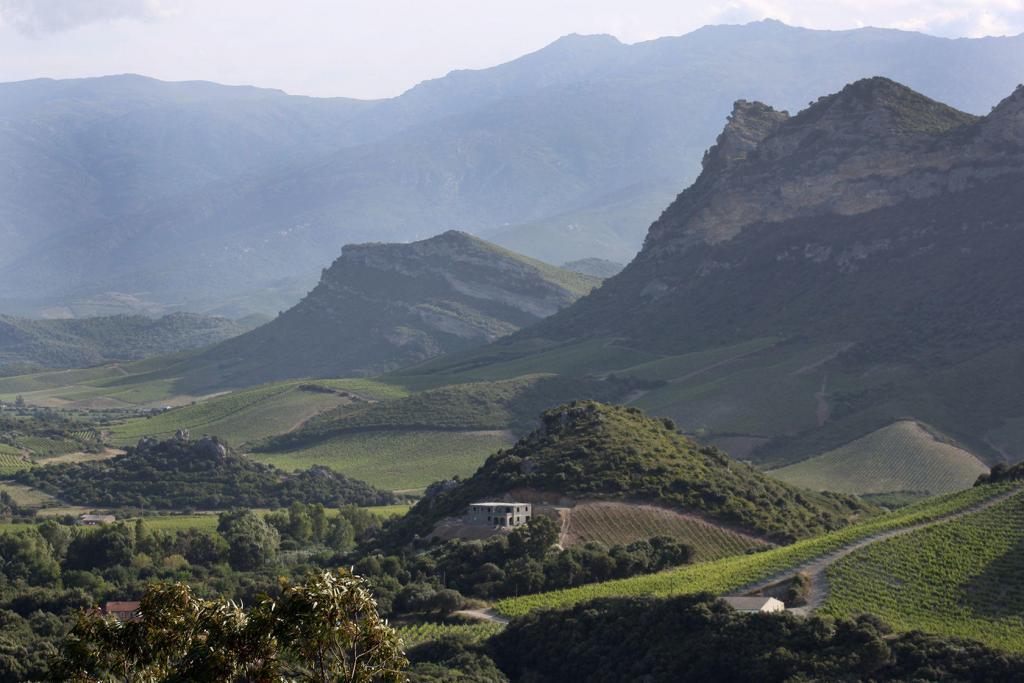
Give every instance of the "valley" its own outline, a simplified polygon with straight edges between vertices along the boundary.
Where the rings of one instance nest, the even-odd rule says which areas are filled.
[[[1024,251],[1024,87],[1010,82],[1024,37],[949,40],[889,29],[818,31],[764,21],[627,45],[610,36],[570,36],[496,68],[455,71],[386,99],[308,98],[260,88],[126,76],[0,84],[0,167],[18,180],[0,191],[0,323],[0,680],[466,681],[1024,681],[1024,294],[1018,258]]]

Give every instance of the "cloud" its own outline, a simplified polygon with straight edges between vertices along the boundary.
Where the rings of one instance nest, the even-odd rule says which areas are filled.
[[[152,21],[169,15],[170,11],[161,0],[0,0],[0,23],[11,26],[16,30],[26,35],[37,36],[67,31],[89,24],[124,19],[143,21]]]

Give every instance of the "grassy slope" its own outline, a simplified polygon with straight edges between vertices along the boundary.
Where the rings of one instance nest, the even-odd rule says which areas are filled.
[[[880,517],[765,552],[684,566],[654,574],[503,600],[495,606],[505,616],[516,616],[538,609],[563,608],[598,597],[645,595],[663,596],[704,592],[723,594],[751,583],[771,577],[809,560],[881,531],[908,526],[945,515],[1002,493],[1018,484],[1011,483],[976,487],[968,490],[931,499]]]
[[[858,494],[900,491],[927,491],[934,494],[950,492],[970,487],[978,476],[989,469],[972,454],[958,447],[937,441],[929,432],[913,421],[900,421],[820,456],[769,472],[773,476],[789,483],[807,488]]]
[[[553,265],[524,255],[473,236],[468,236],[482,248],[488,250],[501,257],[517,261],[533,268],[544,280],[556,284],[578,296],[583,296],[601,284],[601,278],[596,277]]]
[[[12,498],[16,504],[27,507],[37,507],[55,502],[54,497],[37,489],[6,481],[0,481],[0,490],[6,491]]]
[[[610,502],[578,504],[570,510],[567,533],[569,543],[600,542],[608,546],[625,545],[638,540],[645,540],[657,536],[671,537],[687,544],[694,550],[694,561],[706,561],[744,553],[747,549],[767,547],[764,542],[674,511],[653,506]]]
[[[190,429],[194,435],[209,434],[224,438],[233,444],[250,443],[259,439],[289,431],[305,420],[327,410],[351,402],[350,398],[340,393],[327,393],[302,389],[301,385],[314,385],[370,398],[389,398],[402,396],[405,392],[398,388],[365,380],[331,380],[301,381],[297,380],[270,384],[234,392],[154,416],[130,420],[112,429],[111,440],[118,444],[132,444],[143,435],[164,438],[173,435],[178,428]]]
[[[91,402],[104,407],[147,405],[188,402],[198,396],[181,393],[175,387],[175,367],[189,354],[179,354],[121,364],[113,364],[81,369],[47,371],[0,378],[0,400],[12,401],[20,394],[31,404],[54,407]]]
[[[455,385],[420,392],[394,401],[340,408],[325,413],[311,420],[285,441],[306,442],[345,432],[385,429],[455,430],[482,430],[523,429],[533,425],[537,414],[550,407],[569,400],[588,398],[611,400],[626,393],[629,387],[615,383],[584,379],[575,379],[543,375],[532,375],[499,382],[478,382]]]
[[[288,470],[302,469],[314,465],[323,465],[381,488],[393,490],[423,489],[432,482],[458,475],[464,477],[473,473],[491,453],[512,443],[514,439],[505,431],[393,431],[385,429],[338,435],[323,441],[289,450],[250,453],[248,457]]]
[[[989,509],[863,548],[842,559],[828,571],[830,593],[822,612],[846,616],[866,611],[879,615],[899,630],[921,630],[977,640],[996,647],[1024,652],[1024,551],[1024,495],[1017,495]]]

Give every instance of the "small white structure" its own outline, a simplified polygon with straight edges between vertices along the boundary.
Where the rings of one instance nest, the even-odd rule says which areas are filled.
[[[500,527],[514,527],[522,525],[528,522],[532,515],[532,505],[528,503],[516,502],[478,502],[470,505],[467,517],[470,524]]]
[[[116,521],[116,517],[112,515],[82,514],[79,519],[78,524],[85,526],[99,526],[113,523]]]
[[[781,601],[775,598],[758,596],[748,597],[734,597],[728,596],[721,599],[738,612],[752,613],[759,612],[765,612],[765,613],[785,611],[785,604]]]

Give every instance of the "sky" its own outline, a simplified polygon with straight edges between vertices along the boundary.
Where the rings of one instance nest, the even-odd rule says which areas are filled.
[[[4,0],[0,0],[0,82],[42,77],[65,78],[136,72],[165,80],[200,80],[278,88],[297,95],[373,98],[394,96],[425,79],[440,77],[455,69],[488,67],[527,54],[569,33],[609,33],[629,44],[668,35],[680,35],[709,24],[742,23],[771,17],[792,25],[834,30],[871,26],[905,29],[954,38],[1024,33],[1024,0],[673,0]]]

